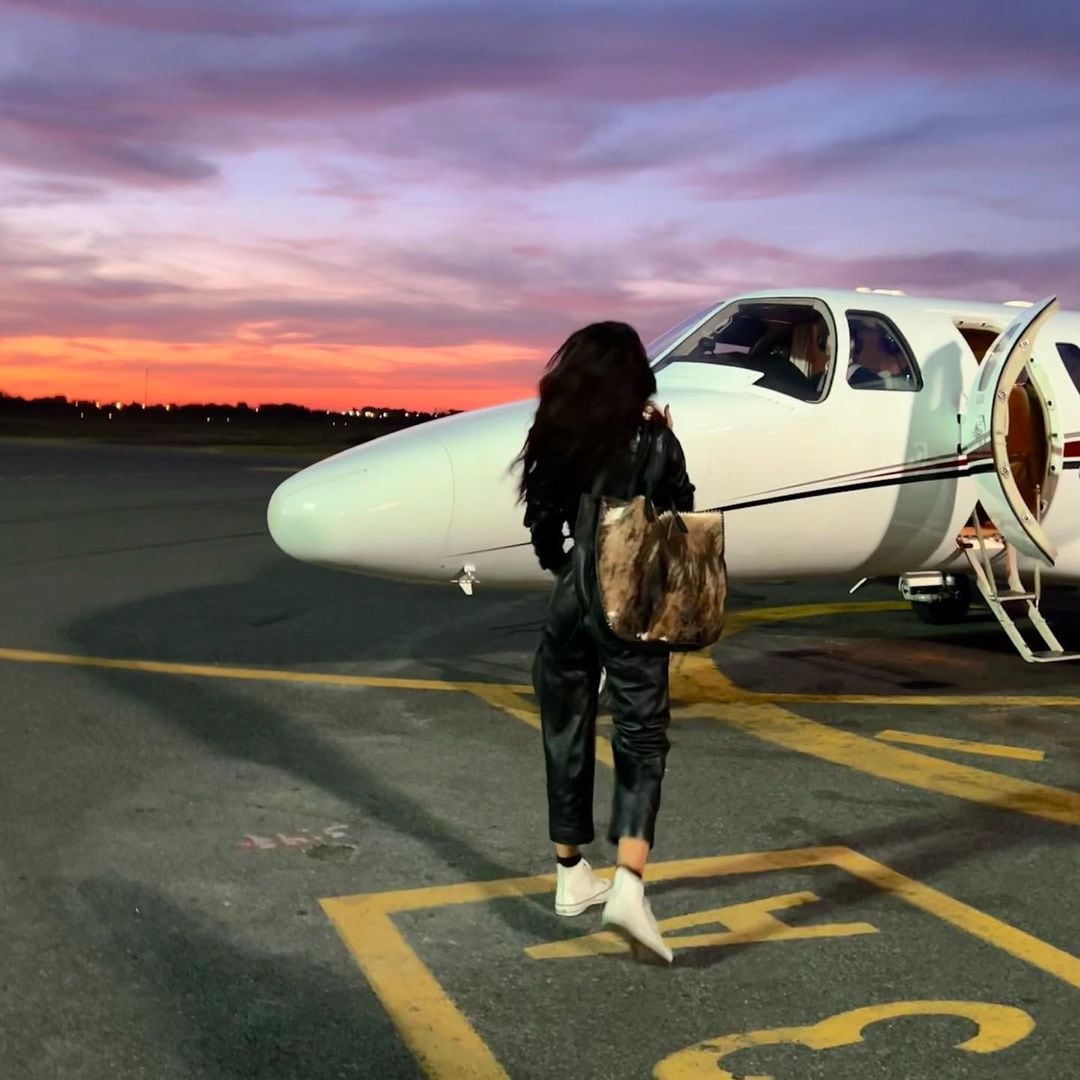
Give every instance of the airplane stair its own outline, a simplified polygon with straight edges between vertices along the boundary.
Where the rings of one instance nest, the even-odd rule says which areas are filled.
[[[996,533],[987,535],[975,516],[973,530],[968,529],[957,539],[973,571],[976,584],[983,599],[1025,661],[1032,663],[1045,663],[1080,659],[1080,652],[1065,652],[1039,609],[1041,594],[1041,578],[1038,563],[1035,568],[1032,589],[1025,588],[1019,576],[1014,552],[1003,538]],[[1007,587],[1000,589],[991,559],[1002,556],[1007,560]],[[1032,648],[1016,620],[1025,618],[1041,640],[1041,646]]]

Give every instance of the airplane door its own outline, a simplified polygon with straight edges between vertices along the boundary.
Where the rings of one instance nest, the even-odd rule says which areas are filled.
[[[1041,525],[1061,472],[1065,442],[1049,373],[1032,357],[1034,342],[1041,328],[1058,310],[1057,297],[1051,297],[1022,312],[995,340],[981,362],[978,375],[961,415],[961,449],[973,467],[980,503],[1003,538],[1018,551],[1053,566],[1057,551]],[[1026,371],[1026,385],[1019,381]]]

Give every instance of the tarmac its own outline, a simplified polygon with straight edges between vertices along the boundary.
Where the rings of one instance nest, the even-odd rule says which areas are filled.
[[[266,533],[265,503],[296,460],[127,447],[26,445],[0,444],[0,897],[0,1075],[17,1080],[496,1077],[831,1080],[1074,1080],[1080,1073],[1080,918],[1076,915],[1080,665],[1026,665],[985,610],[947,628],[919,623],[891,586],[832,581],[732,584],[727,632],[716,650],[673,660],[671,751],[647,893],[676,958],[671,967],[640,963],[599,928],[599,908],[571,920],[555,916],[538,715],[528,678],[546,594],[404,585],[304,566],[281,554]],[[597,837],[605,835],[611,793],[610,716],[598,726]],[[1077,596],[1050,593],[1045,609],[1066,646],[1080,644]],[[606,871],[614,852],[600,839],[586,856]]]

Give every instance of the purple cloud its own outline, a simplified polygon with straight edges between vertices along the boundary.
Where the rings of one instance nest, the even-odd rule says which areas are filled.
[[[301,5],[289,0],[229,0],[228,4],[216,0],[3,0],[0,6],[23,10],[40,17],[96,24],[111,28],[177,34],[254,36],[293,33],[307,29],[333,27],[351,20],[330,13],[313,15],[304,12],[309,5]]]
[[[648,163],[640,146],[587,144],[623,111],[647,104],[750,92],[807,78],[847,78],[867,94],[898,77],[927,76],[943,84],[965,82],[990,70],[998,81],[1015,73],[1045,81],[1075,80],[1075,53],[1080,37],[1080,12],[1061,0],[1043,5],[1037,20],[1006,4],[873,6],[838,0],[812,6],[793,3],[716,5],[699,0],[671,5],[636,3],[555,12],[547,5],[494,2],[372,10],[305,2],[219,4],[208,0],[49,0],[33,4],[18,2],[24,34],[35,42],[45,13],[50,24],[93,19],[91,43],[45,35],[35,50],[34,78],[18,72],[0,80],[0,155],[13,163],[102,177],[136,185],[189,184],[216,177],[215,154],[246,146],[345,138],[358,148],[423,159],[431,142],[438,156],[481,172],[504,161],[545,169],[545,178],[634,170]],[[378,114],[425,105],[450,108],[449,138],[437,138],[447,118],[398,115],[372,134],[369,121]],[[474,98],[471,127],[462,117]],[[81,63],[90,43],[95,63]],[[262,34],[295,31],[284,40]]]

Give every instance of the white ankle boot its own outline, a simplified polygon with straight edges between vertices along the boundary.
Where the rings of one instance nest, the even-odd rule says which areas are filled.
[[[643,881],[631,871],[621,866],[616,869],[610,894],[602,914],[602,924],[620,932],[622,936],[629,938],[632,946],[636,942],[669,963],[673,961],[673,952],[665,946],[648,901],[645,897]]]
[[[591,906],[606,901],[611,889],[611,882],[595,875],[589,863],[583,857],[575,866],[568,868],[557,863],[557,885],[555,901],[555,912],[561,916],[577,916]]]

